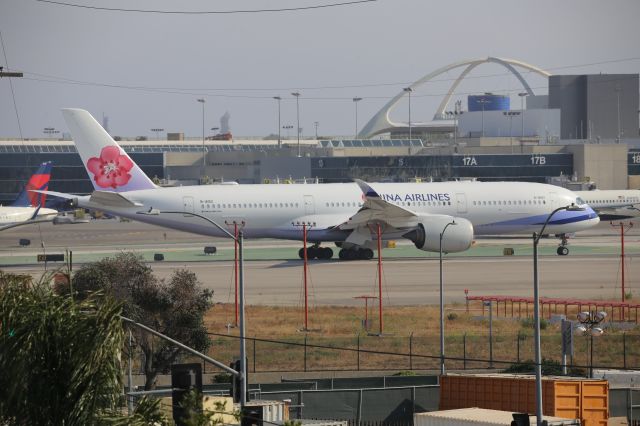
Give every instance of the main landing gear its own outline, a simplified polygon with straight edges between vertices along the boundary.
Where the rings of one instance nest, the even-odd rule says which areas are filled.
[[[561,240],[560,244],[557,249],[557,255],[562,256],[567,256],[569,252],[569,248],[567,247],[568,243],[568,239],[566,235],[567,234],[560,234],[559,236]]]
[[[321,247],[318,245],[314,245],[307,248],[307,260],[318,259],[327,260],[333,258],[333,250],[328,247]],[[300,258],[304,260],[304,248],[300,248],[298,253]]]
[[[360,247],[353,247],[351,248],[341,248],[338,254],[340,260],[368,260],[373,259],[374,253],[372,249]],[[331,259],[334,253],[332,249],[328,247],[321,247],[316,244],[307,248],[307,259],[310,260],[316,259],[325,260]],[[304,248],[299,248],[298,254],[301,259],[304,259]]]
[[[339,252],[339,258],[342,260],[368,260],[372,259],[374,254],[373,250],[366,248],[351,248],[347,249],[343,247]]]

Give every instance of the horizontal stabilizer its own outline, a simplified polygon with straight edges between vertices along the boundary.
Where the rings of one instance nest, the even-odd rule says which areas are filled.
[[[99,204],[110,207],[140,207],[144,204],[137,203],[130,200],[121,194],[119,193],[103,191],[94,191],[89,198],[89,202],[95,204]]]
[[[79,197],[76,195],[70,194],[57,192],[55,191],[33,190],[29,190],[29,192],[34,192],[48,195],[64,199],[73,199]]]

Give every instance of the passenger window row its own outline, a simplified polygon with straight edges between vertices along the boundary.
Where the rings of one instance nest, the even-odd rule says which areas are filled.
[[[473,201],[473,206],[502,205],[535,205],[546,204],[546,200],[497,200],[499,201],[493,200],[484,200],[480,201]]]
[[[254,208],[298,208],[300,203],[286,202],[284,203],[225,203],[201,204],[201,209],[216,209],[239,208],[249,209]]]

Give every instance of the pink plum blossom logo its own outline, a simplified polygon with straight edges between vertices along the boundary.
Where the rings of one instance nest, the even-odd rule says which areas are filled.
[[[121,155],[119,147],[113,146],[107,146],[102,149],[99,158],[95,157],[90,158],[87,163],[87,168],[94,176],[94,180],[99,187],[106,188],[110,187],[115,189],[126,184],[130,180],[131,176],[128,172],[133,168],[133,162],[125,155]]]

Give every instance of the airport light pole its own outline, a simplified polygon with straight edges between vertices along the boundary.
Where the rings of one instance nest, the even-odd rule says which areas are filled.
[[[274,96],[273,99],[277,101],[278,109],[278,147],[281,147],[281,99],[283,99],[279,96]]]
[[[541,426],[543,418],[542,409],[542,385],[541,362],[540,324],[539,284],[538,273],[538,243],[553,215],[562,210],[573,211],[582,211],[585,209],[572,204],[566,206],[558,207],[549,214],[544,223],[539,233],[533,232],[533,246],[534,300],[534,327],[535,361],[536,406],[536,416],[537,426]]]
[[[411,114],[411,94],[413,90],[411,87],[406,87],[402,89],[404,90],[403,91],[408,93],[408,116],[409,136],[409,140],[411,140],[412,136]]]
[[[490,102],[486,99],[482,98],[477,100],[478,101],[476,102],[481,104],[481,137],[484,138],[485,134],[484,118],[485,104],[489,103]]]
[[[354,139],[357,139],[358,137],[358,102],[362,100],[362,98],[360,97],[354,97],[353,100],[355,108],[355,128]]]
[[[484,305],[488,307],[489,311],[489,368],[493,369],[493,330],[492,326],[493,322],[493,313],[492,300],[488,300],[483,302]]]
[[[293,126],[291,125],[285,125],[283,126],[282,127],[282,128],[287,130],[287,140],[290,139],[290,135],[289,130],[293,128]]]
[[[205,98],[200,98],[196,101],[202,104],[202,162],[200,178],[200,183],[202,184],[204,180],[205,172],[206,161],[205,146],[205,130],[204,126],[205,120]]]
[[[524,137],[524,98],[529,95],[528,94],[527,92],[521,92],[517,94],[520,97],[521,101],[521,139],[525,138]]]
[[[297,157],[301,157],[300,138],[300,132],[299,111],[299,101],[300,93],[298,92],[293,92],[290,94],[296,98],[296,106],[297,128]]]
[[[576,331],[581,332],[585,335],[590,335],[590,349],[589,372],[589,378],[593,378],[593,337],[597,337],[602,335],[605,331],[600,327],[595,327],[605,320],[607,314],[604,310],[599,312],[582,312],[578,313],[577,318],[581,325],[576,327]]]
[[[457,225],[454,219],[453,221],[445,225],[442,231],[439,235],[439,263],[440,281],[439,285],[440,297],[440,374],[445,375],[445,349],[444,326],[444,304],[443,281],[443,248],[442,250],[444,233],[450,225]]]
[[[43,133],[47,135],[50,138],[52,138],[54,134],[57,134],[61,132],[52,127],[46,127],[43,129]]]
[[[238,246],[239,270],[239,316],[240,350],[240,374],[241,378],[240,393],[240,402],[241,408],[245,408],[247,401],[247,384],[246,380],[247,374],[245,330],[245,304],[244,281],[244,267],[243,244],[244,234],[242,228],[239,226],[237,237],[214,221],[203,215],[191,212],[183,211],[167,211],[151,208],[147,211],[137,212],[138,214],[147,215],[177,214],[194,216],[206,221],[215,227],[227,236],[237,242]]]
[[[162,128],[154,128],[150,129],[152,132],[156,133],[156,140],[159,140],[159,133],[164,131],[164,129]]]
[[[512,126],[512,122],[513,116],[516,116],[521,114],[521,112],[515,111],[507,111],[503,112],[503,115],[508,116],[509,120],[509,135],[511,150],[512,155],[514,152],[513,145]]]

